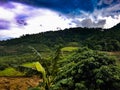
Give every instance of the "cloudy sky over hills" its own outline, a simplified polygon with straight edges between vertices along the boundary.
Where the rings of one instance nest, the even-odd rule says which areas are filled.
[[[75,27],[84,27],[93,28],[91,27],[98,28],[96,27],[105,28],[109,28],[117,24],[118,23],[120,23],[120,0],[0,0],[0,40],[11,38],[18,37],[24,34],[28,34],[37,33],[45,31],[62,29],[66,28]]]

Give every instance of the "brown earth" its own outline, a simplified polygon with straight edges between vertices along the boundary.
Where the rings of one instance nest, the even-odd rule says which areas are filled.
[[[38,86],[41,81],[42,83],[42,78],[41,80],[38,76],[35,76],[31,77],[0,77],[0,90],[26,90],[30,87],[34,87]]]

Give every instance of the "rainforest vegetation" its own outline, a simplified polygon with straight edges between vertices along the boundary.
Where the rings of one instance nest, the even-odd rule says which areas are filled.
[[[0,76],[26,76],[39,75],[42,80],[43,78],[43,82],[42,82],[37,86],[39,87],[32,88],[28,88],[28,90],[120,90],[120,23],[112,28],[108,29],[94,28],[71,28],[63,30],[55,31],[44,32],[37,34],[29,35],[24,35],[19,38],[16,38],[3,41],[0,41]]]

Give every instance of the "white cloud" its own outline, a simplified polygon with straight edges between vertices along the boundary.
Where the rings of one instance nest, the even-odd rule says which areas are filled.
[[[68,20],[63,20],[65,19],[61,17],[60,18],[59,13],[46,9],[42,8],[35,8],[21,4],[15,3],[12,4],[16,7],[11,10],[7,9],[5,10],[4,8],[0,7],[0,11],[4,12],[4,14],[0,14],[1,15],[0,18],[7,20],[9,20],[11,22],[10,25],[11,26],[9,30],[0,30],[0,38],[3,37],[18,37],[24,34],[29,34],[42,32],[52,30],[57,30],[57,28],[59,28],[63,29],[71,27],[69,25],[69,23],[72,21]],[[25,20],[26,20],[27,25],[23,26],[25,25],[18,25],[17,21],[16,20],[17,15],[22,15],[22,14],[27,16]]]
[[[78,26],[88,27],[86,26],[91,27],[97,27],[106,28],[110,28],[119,23],[120,23],[120,12],[118,12],[120,9],[120,4],[116,4],[114,5],[106,8],[100,9],[95,9],[94,12],[90,13],[84,12],[82,11],[81,13],[83,14],[79,16],[79,19],[73,18],[73,23],[75,23],[77,27]],[[84,26],[83,23],[84,19],[85,21]],[[102,21],[105,21],[103,23],[99,23]],[[88,24],[90,25],[87,25]]]
[[[16,15],[14,13],[8,10],[3,8],[4,7],[0,7],[0,13],[1,11],[0,15],[0,19],[5,19],[10,20]]]
[[[103,18],[106,19],[106,25],[105,23],[104,28],[110,28],[114,26],[119,23],[120,23],[120,14],[119,16],[115,16],[117,17],[115,18],[110,17],[112,16],[106,17]]]

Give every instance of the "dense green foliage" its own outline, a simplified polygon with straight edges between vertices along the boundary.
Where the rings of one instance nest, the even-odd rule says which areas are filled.
[[[72,53],[67,57],[64,58],[62,54],[62,50],[64,50],[64,48],[58,48],[54,57],[49,60],[52,62],[45,62],[48,61],[44,59],[45,63],[43,65],[46,63],[48,65],[45,67],[46,73],[46,85],[44,86],[45,90],[119,90],[120,86],[120,69],[119,65],[116,64],[116,58],[112,56],[111,56],[106,53],[99,51],[92,50],[87,48],[88,47],[83,47],[85,48],[80,48],[76,51]],[[40,84],[40,88],[41,87],[43,88],[43,84],[42,86]]]
[[[120,86],[120,69],[115,63],[115,58],[111,57],[104,53],[96,51],[91,50],[87,48],[84,48],[80,49],[69,58],[66,60],[62,62],[59,72],[58,71],[54,84],[55,82],[54,88],[52,89],[59,90],[119,90]]]
[[[55,31],[44,32],[42,33],[30,35],[26,35],[22,36],[19,38],[9,40],[5,41],[1,41],[0,44],[0,56],[13,55],[17,55],[25,53],[29,53],[32,51],[29,48],[29,46],[31,46],[35,48],[40,52],[49,51],[54,50],[57,45],[70,46],[87,46],[92,49],[98,50],[109,51],[119,51],[120,49],[120,24],[119,24],[114,27],[106,30],[98,28],[100,29],[90,28],[92,29],[84,28],[72,28],[63,30]]]

